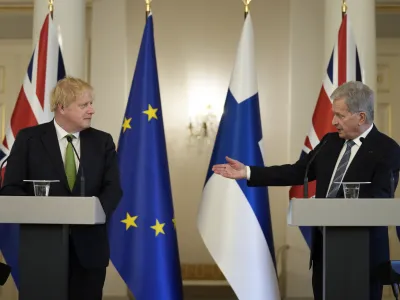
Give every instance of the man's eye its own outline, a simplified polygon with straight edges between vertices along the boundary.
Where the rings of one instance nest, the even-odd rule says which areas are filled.
[[[342,115],[336,114],[336,117],[340,119],[343,119],[345,117]]]

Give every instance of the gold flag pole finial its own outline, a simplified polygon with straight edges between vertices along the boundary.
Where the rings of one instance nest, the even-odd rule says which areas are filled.
[[[247,15],[249,11],[249,5],[252,0],[242,0],[243,4],[244,2],[245,8],[244,17],[246,18]]]
[[[152,0],[145,0],[146,6],[146,18],[148,17],[151,11],[151,4]]]
[[[342,0],[342,17],[344,17],[344,16],[347,12],[347,7],[346,0]]]
[[[54,7],[54,0],[48,0],[48,8],[50,13],[53,13]]]

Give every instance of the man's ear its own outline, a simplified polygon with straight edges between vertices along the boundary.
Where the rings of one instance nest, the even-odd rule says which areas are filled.
[[[64,106],[62,104],[58,104],[58,108],[61,113],[63,114],[64,112]]]
[[[366,117],[366,113],[364,112],[360,112],[359,115],[360,120],[359,121],[359,125],[361,125],[365,124],[367,119]]]

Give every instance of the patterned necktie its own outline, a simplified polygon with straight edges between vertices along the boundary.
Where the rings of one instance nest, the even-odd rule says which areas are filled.
[[[65,155],[65,170],[69,187],[70,187],[71,192],[73,188],[75,183],[76,175],[76,168],[74,151],[72,147],[71,143],[68,142]],[[65,136],[66,139],[69,135],[72,139],[76,138],[71,134]]]
[[[338,166],[336,171],[331,185],[328,193],[327,198],[335,198],[336,196],[344,176],[349,160],[352,146],[356,144],[355,143],[352,139],[347,142],[347,146],[344,154]]]

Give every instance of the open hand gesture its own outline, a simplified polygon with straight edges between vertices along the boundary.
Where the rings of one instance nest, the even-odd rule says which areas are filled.
[[[213,172],[227,178],[234,179],[242,179],[247,178],[247,172],[246,168],[244,164],[237,160],[232,159],[227,156],[226,157],[227,164],[218,164],[213,166],[212,169]]]

